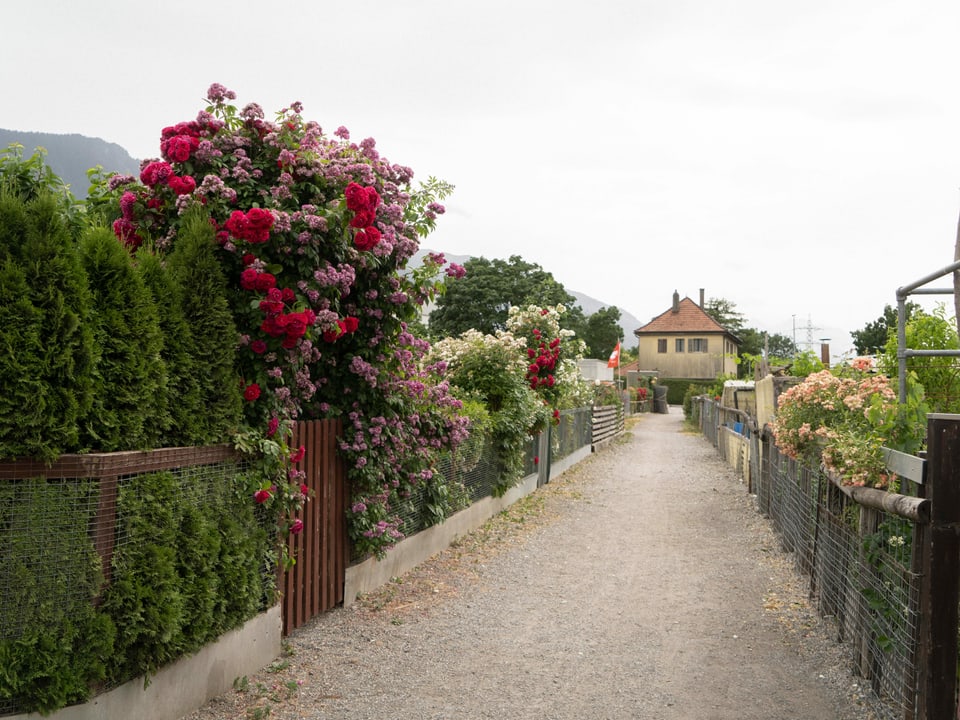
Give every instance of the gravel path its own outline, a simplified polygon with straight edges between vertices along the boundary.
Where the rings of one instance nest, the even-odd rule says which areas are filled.
[[[291,636],[286,657],[190,716],[189,720],[266,717],[288,719],[514,719],[813,720],[862,720],[873,717],[864,706],[843,652],[805,602],[804,587],[741,483],[704,438],[683,431],[681,410],[673,407],[668,415],[643,415],[631,431],[453,547],[353,606],[324,615]]]

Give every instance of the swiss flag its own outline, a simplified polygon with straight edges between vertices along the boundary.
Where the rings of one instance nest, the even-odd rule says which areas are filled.
[[[620,355],[620,343],[618,342],[616,346],[610,355],[607,364],[608,368],[615,368],[619,367]]]

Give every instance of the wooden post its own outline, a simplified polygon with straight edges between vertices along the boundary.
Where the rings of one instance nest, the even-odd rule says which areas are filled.
[[[923,720],[942,720],[956,717],[958,603],[960,599],[960,500],[960,415],[930,414],[928,418],[928,454],[927,497],[930,501],[931,518],[923,549],[923,571],[921,594],[919,717]]]

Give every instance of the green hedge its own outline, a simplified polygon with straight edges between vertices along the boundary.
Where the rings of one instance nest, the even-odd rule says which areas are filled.
[[[667,396],[667,400],[670,405],[682,405],[688,389],[691,385],[698,386],[711,386],[715,381],[711,379],[706,380],[700,379],[678,378],[659,378],[656,384],[668,386]]]
[[[102,586],[101,562],[87,533],[97,508],[96,485],[88,482],[49,482],[41,478],[0,484],[0,545],[3,549],[0,576],[0,709],[47,712],[89,698],[92,685],[106,678],[113,651],[115,630],[112,618],[95,610],[93,602]]]
[[[112,559],[110,583],[104,588],[101,564],[89,531],[96,521],[98,495],[95,482],[35,479],[0,483],[0,618],[0,712],[47,712],[88,699],[94,690],[116,685],[142,675],[147,678],[166,663],[196,651],[226,631],[239,626],[275,600],[276,560],[273,529],[277,520],[249,501],[256,479],[230,464],[128,477],[121,482],[117,502],[116,547]]]

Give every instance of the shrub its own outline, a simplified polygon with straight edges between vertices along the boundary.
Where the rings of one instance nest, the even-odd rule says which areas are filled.
[[[165,405],[166,369],[161,357],[162,341],[156,307],[151,296],[133,265],[130,256],[116,241],[110,229],[100,228],[88,231],[81,240],[80,253],[90,286],[92,307],[96,308],[89,321],[98,355],[93,374],[93,403],[89,413],[82,423],[81,441],[84,446],[103,452],[156,447],[164,440],[164,432],[169,425],[168,413]]]
[[[117,505],[119,519],[118,536],[125,540],[114,550],[112,582],[103,595],[102,609],[117,627],[116,657],[110,677],[117,682],[155,673],[159,667],[199,647],[252,617],[265,603],[264,576],[273,576],[275,565],[270,562],[272,536],[262,526],[272,523],[275,528],[277,517],[273,513],[258,521],[248,498],[258,478],[224,469],[213,473],[198,467],[177,473],[161,472],[130,477],[121,485]],[[271,566],[264,574],[265,562]]]
[[[243,381],[237,372],[237,329],[227,298],[227,285],[218,259],[213,229],[204,215],[195,209],[183,217],[177,245],[168,257],[168,267],[176,285],[184,290],[180,294],[183,316],[190,330],[189,340],[194,354],[191,362],[199,387],[199,403],[204,409],[205,429],[201,438],[204,444],[228,441],[241,424],[243,415]],[[168,342],[176,342],[178,338],[168,338]]]
[[[0,311],[9,322],[0,327],[0,375],[12,380],[0,401],[0,457],[30,456],[50,460],[61,454],[80,449],[79,422],[88,416],[93,396],[92,374],[96,358],[89,322],[90,300],[87,279],[56,200],[45,193],[27,203],[15,196],[0,193],[0,270],[4,279],[0,292],[5,296]]]
[[[46,713],[69,704],[87,700],[94,684],[104,679],[114,648],[115,629],[111,619],[95,610],[93,603],[103,581],[99,558],[87,533],[97,506],[96,493],[87,482],[48,482],[42,478],[0,484],[0,540],[5,558],[0,563],[0,679],[0,708],[10,703],[20,711]],[[36,537],[42,531],[42,542]]]
[[[167,409],[158,423],[163,429],[166,444],[170,446],[202,445],[208,436],[205,419],[206,407],[202,404],[196,362],[197,352],[192,332],[185,318],[183,306],[183,290],[175,281],[172,275],[156,254],[141,251],[136,258],[137,269],[154,302],[163,343],[160,353],[167,372],[166,385],[158,389],[162,396],[159,406]]]
[[[919,448],[924,430],[923,418],[926,412],[920,388],[912,382],[907,405],[899,405],[888,378],[854,369],[837,375],[825,370],[810,375],[801,383],[790,388],[779,396],[777,413],[771,426],[776,445],[787,455],[817,465],[822,461],[827,469],[837,474],[845,484],[886,488],[894,480],[885,468],[882,452],[883,445],[906,452],[914,452]]]
[[[150,246],[173,261],[189,234],[205,233],[207,245],[228,284],[226,296],[235,326],[229,345],[209,336],[229,325],[222,323],[198,327],[187,310],[200,358],[231,359],[230,374],[226,365],[198,375],[231,403],[241,393],[244,428],[236,428],[232,403],[216,419],[212,440],[235,429],[234,444],[273,460],[264,502],[299,505],[298,476],[291,466],[287,430],[294,419],[349,417],[341,447],[346,455],[356,511],[348,514],[351,536],[379,555],[397,539],[395,506],[431,472],[441,451],[454,447],[466,434],[440,373],[416,367],[423,350],[407,329],[422,305],[438,291],[436,277],[443,262],[437,258],[410,273],[402,271],[444,208],[437,201],[453,188],[432,178],[414,189],[411,169],[383,158],[370,138],[353,144],[345,127],[326,137],[317,123],[304,119],[300,102],[283,109],[272,122],[254,102],[240,109],[230,103],[236,95],[217,83],[208,88],[209,105],[192,120],[162,128],[159,159],[146,164],[139,177],[104,177],[91,191],[91,206],[112,222],[117,237],[131,249]],[[374,445],[367,441],[389,427],[390,444]],[[177,280],[190,290],[198,286],[182,277],[191,264],[181,262]],[[204,344],[214,344],[224,352],[212,354]],[[184,305],[198,304],[188,291]]]

